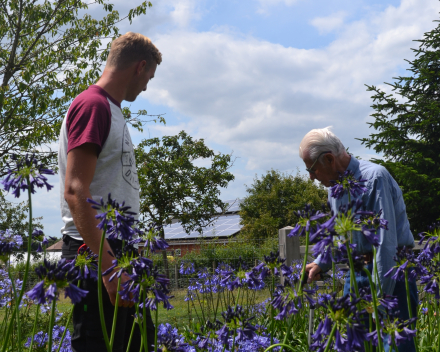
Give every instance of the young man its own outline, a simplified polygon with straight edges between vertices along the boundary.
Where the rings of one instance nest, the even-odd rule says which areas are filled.
[[[113,41],[104,72],[96,84],[91,86],[73,101],[62,124],[60,139],[59,157],[61,209],[64,226],[61,231],[63,235],[63,258],[74,258],[78,249],[84,242],[95,254],[99,252],[101,232],[97,227],[96,211],[86,202],[87,198],[97,200],[109,194],[121,204],[124,200],[134,213],[139,211],[139,185],[132,143],[128,129],[120,107],[122,101],[134,101],[139,94],[147,89],[147,84],[154,76],[157,67],[162,61],[161,54],[148,38],[140,34],[129,32]],[[75,352],[92,351],[106,351],[98,311],[97,283],[91,279],[81,281],[81,287],[90,292],[81,303],[74,305],[73,322],[72,348]],[[113,351],[126,351],[128,341],[133,323],[134,308],[130,302],[119,300],[119,307],[115,339]],[[105,289],[103,297],[106,325],[110,336],[117,290],[117,280],[109,281],[111,274],[102,278]],[[102,267],[103,271],[110,267],[112,258],[108,252],[121,246],[121,240],[110,243],[106,240],[103,247]],[[140,333],[137,323],[130,350],[138,352],[140,348]],[[148,326],[148,345],[154,341],[154,327],[148,310],[147,318]],[[122,274],[121,283],[126,282],[127,278]]]
[[[378,233],[380,245],[377,250],[376,258],[373,258],[371,245],[360,232],[353,234],[353,242],[357,244],[357,250],[364,255],[367,266],[371,272],[373,260],[377,261],[378,272],[384,294],[397,296],[401,319],[409,319],[409,314],[404,281],[396,281],[384,276],[395,264],[394,258],[397,247],[414,247],[414,239],[410,229],[402,193],[396,182],[384,167],[364,160],[359,160],[348,154],[342,142],[328,128],[311,130],[307,133],[300,144],[299,156],[303,159],[311,179],[320,181],[325,187],[331,187],[331,180],[337,180],[341,174],[348,170],[352,171],[356,179],[362,178],[366,180],[364,185],[368,191],[360,196],[366,209],[376,211],[382,210],[382,218],[388,221],[388,230],[380,229]],[[318,279],[320,271],[328,271],[332,266],[325,265],[317,258],[314,262],[307,265],[308,282]],[[418,298],[416,284],[414,280],[410,285],[410,292],[413,317],[417,315]],[[329,188],[329,201],[332,209],[336,214],[341,204],[348,204],[348,195],[339,200],[331,197]],[[399,346],[399,352],[406,352],[415,351],[414,340],[409,340]],[[356,275],[356,280],[359,288],[368,285],[368,279],[363,271]],[[350,292],[350,280],[347,276],[344,289],[344,295]],[[390,346],[385,346],[388,350]]]

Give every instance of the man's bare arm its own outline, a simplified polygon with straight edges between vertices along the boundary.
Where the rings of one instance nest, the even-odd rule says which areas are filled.
[[[66,170],[64,196],[72,215],[76,227],[86,244],[95,254],[99,253],[102,231],[97,228],[99,221],[95,218],[96,212],[87,201],[87,198],[92,198],[90,191],[90,185],[93,179],[97,162],[97,153],[98,149],[97,145],[90,143],[86,143],[78,147],[73,149],[68,153]],[[117,287],[117,280],[107,281],[111,275],[103,276],[103,282],[109,295],[112,304],[115,304]],[[106,239],[103,246],[102,264],[103,272],[112,265],[113,258],[107,253],[112,250]],[[125,301],[120,301],[119,305],[127,306],[129,303]],[[122,284],[126,279],[122,276]],[[104,197],[107,195],[100,195]]]

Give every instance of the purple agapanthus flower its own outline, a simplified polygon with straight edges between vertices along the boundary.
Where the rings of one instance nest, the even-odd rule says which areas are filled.
[[[80,303],[83,298],[88,294],[88,291],[81,289],[75,285],[69,282],[68,287],[64,288],[65,296],[70,298],[72,303],[75,304]]]
[[[139,304],[140,309],[145,306],[152,310],[157,310],[157,304],[162,303],[165,309],[173,309],[173,307],[168,300],[173,296],[168,296],[169,292],[168,286],[170,280],[163,275],[159,273],[158,268],[154,266],[152,260],[144,257],[136,257],[130,261],[129,270],[127,270],[127,265],[124,269],[126,274],[130,279],[123,283],[119,292],[123,300],[132,301]],[[140,294],[141,290],[146,293],[146,298],[144,301]]]
[[[31,299],[35,301],[39,304],[45,304],[46,302],[44,286],[44,281],[41,281],[35,285],[31,290],[27,292],[27,296]]]
[[[328,310],[326,317],[318,326],[316,332],[312,336],[313,342],[310,347],[311,350],[316,350],[320,351],[330,344],[332,350],[344,351],[349,352],[363,349],[363,342],[367,337],[367,330],[360,320],[361,314],[365,311],[359,311],[357,305],[361,300],[352,295],[346,295],[340,298],[336,298],[336,292],[322,297],[317,303]],[[336,325],[335,339],[329,340],[329,336],[333,327]]]
[[[71,345],[71,338],[69,330],[67,330],[63,341],[60,347],[61,338],[64,332],[65,327],[56,325],[53,327],[52,336],[53,339],[52,344],[52,351],[54,352],[59,350],[61,352],[72,352]],[[41,331],[34,335],[33,347],[37,349],[38,351],[47,349],[47,345],[49,337],[46,332]],[[28,348],[29,348],[31,344],[31,337],[28,337],[27,342],[23,345]]]
[[[14,154],[11,156],[12,162],[9,166],[7,175],[5,179],[1,181],[5,190],[9,192],[12,188],[15,198],[20,198],[20,191],[25,191],[30,189],[31,193],[35,193],[35,187],[41,188],[45,186],[48,191],[54,187],[47,183],[47,178],[43,175],[54,175],[53,171],[45,168],[42,163],[37,160],[34,154],[31,155],[27,154],[23,157],[19,157]],[[12,167],[11,164],[15,164]]]
[[[168,243],[165,240],[158,236],[156,236],[151,239],[147,239],[147,240],[144,245],[145,247],[149,247],[151,251],[151,252],[155,253],[157,251],[162,251],[169,247]]]
[[[194,262],[184,261],[182,261],[180,266],[179,273],[182,275],[191,275],[195,273],[195,269]]]
[[[98,277],[98,265],[97,261],[99,257],[91,251],[89,247],[81,247],[77,256],[76,257],[74,262],[71,262],[71,269],[69,270],[74,270],[75,267],[79,269],[78,274],[78,279],[86,279],[91,278],[96,281]]]
[[[185,342],[183,335],[179,334],[177,329],[172,327],[169,323],[164,324],[160,324],[158,328],[157,343],[158,341],[158,351],[163,352],[165,351],[170,352],[189,352],[191,348],[189,344]]]
[[[5,231],[0,230],[0,257],[4,260],[17,249],[21,247],[23,243],[23,239],[20,235],[16,234],[11,230],[10,229],[6,229]]]
[[[71,281],[75,280],[78,276],[78,268],[72,268],[72,262],[67,262],[66,259],[62,259],[55,264],[44,259],[43,264],[39,266],[35,269],[35,272],[41,281],[36,284],[33,288],[26,293],[28,297],[36,301],[41,304],[49,303],[58,298],[59,293],[65,288],[65,295],[71,298],[72,302],[77,302],[80,296],[84,296],[88,291],[79,291],[72,287]]]
[[[315,209],[308,203],[302,210],[295,212],[300,220],[290,232],[288,235],[288,237],[305,235],[306,232],[310,232],[311,237],[314,231],[314,226],[318,224],[320,220],[328,216],[328,214],[324,211],[326,206],[323,206],[323,211]]]
[[[106,204],[102,197],[99,202],[95,201],[92,199],[87,199],[87,202],[91,203],[94,209],[98,210],[98,214],[94,217],[101,221],[100,222],[97,227],[102,230],[106,227],[107,229],[107,237],[111,239],[120,239],[128,241],[131,241],[136,233],[133,227],[135,220],[134,215],[137,214],[128,210],[132,207],[125,206],[125,202],[120,204],[116,200],[111,198],[111,194],[109,192]]]
[[[345,195],[343,194],[349,193],[355,198],[361,195],[367,191],[367,188],[362,184],[368,180],[362,179],[361,175],[358,180],[354,177],[354,173],[350,170],[346,170],[345,172],[339,175],[339,179],[336,181],[330,181],[334,184],[331,188],[331,197],[338,199],[340,199]]]

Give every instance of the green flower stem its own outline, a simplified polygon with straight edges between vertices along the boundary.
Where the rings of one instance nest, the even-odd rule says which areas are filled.
[[[409,285],[408,276],[408,272],[409,271],[405,270],[405,281],[406,293],[407,301],[409,316],[410,320],[413,316],[412,311],[412,307],[410,298]],[[417,336],[418,335],[414,336],[414,342],[416,350],[416,352],[418,352],[418,345],[417,340]],[[416,327],[414,321],[411,325],[412,329],[414,330]]]
[[[428,345],[431,345],[432,344],[431,333],[431,329],[427,329],[428,343]],[[430,318],[431,312],[429,311],[433,310],[428,308],[427,315],[427,324],[428,322],[427,326],[431,326]]]
[[[56,299],[53,299],[52,303],[51,314],[50,318],[48,336],[49,334],[48,347],[48,352],[50,352],[52,351],[53,329],[55,321],[56,303]]]
[[[380,331],[380,327],[378,309],[377,299],[377,295],[374,282],[373,281],[372,277],[368,269],[367,268],[363,268],[364,272],[367,274],[369,281],[371,289],[371,293],[373,301],[374,311],[376,319],[375,318],[376,325],[376,329],[378,337],[379,348],[379,352],[385,351],[384,350],[383,343]]]
[[[113,319],[112,328],[110,338],[110,346],[113,346],[115,335],[116,325],[118,312],[119,304],[119,297],[120,299],[119,291],[120,287],[121,277],[119,277],[118,280],[117,290],[115,303]]]
[[[58,346],[57,352],[60,352],[61,346],[63,342],[68,329],[68,326],[71,320],[73,313],[73,306],[71,310],[70,310],[68,318],[61,338],[59,344],[59,348]],[[81,280],[78,280],[77,287],[80,287],[80,284]],[[32,350],[31,348],[30,350]]]
[[[373,323],[372,314],[369,314],[369,332],[371,333],[373,330]],[[373,348],[372,344],[370,341],[369,347],[369,351],[372,352]]]
[[[301,275],[301,279],[299,283],[298,296],[301,297],[303,288],[303,284],[306,273],[306,270],[305,270],[307,263],[309,247],[309,231],[307,231],[306,234],[306,243],[305,254],[303,262],[303,267]],[[288,329],[284,337],[282,344],[285,345],[287,341],[289,333],[290,333],[291,325],[293,321],[293,313],[288,324]],[[281,347],[281,348],[280,352],[282,352],[284,347]],[[271,339],[271,345],[273,345],[273,341]],[[271,316],[272,321],[275,320]],[[310,310],[309,313],[310,315]],[[272,337],[273,333],[271,336]]]
[[[16,312],[17,311],[13,310],[10,320],[7,330],[4,340],[4,344],[3,347],[2,352],[5,352],[7,348],[10,334],[11,334],[15,318],[15,314]]]
[[[195,290],[197,297],[197,299],[199,303],[200,309],[201,307],[201,312],[203,321],[200,321],[200,318],[199,320],[202,326],[204,321],[205,323],[206,321],[204,313],[203,302],[201,301],[197,290]]]
[[[377,251],[375,246],[373,246],[373,254],[374,272],[375,276],[378,284],[379,290],[380,295],[382,296],[382,287],[380,283],[379,276],[378,272],[377,265],[376,257]]]
[[[285,334],[285,336],[281,345],[282,345],[280,352],[283,352],[284,346],[286,346],[287,340],[292,327],[293,322],[294,318],[295,315],[293,314],[292,313],[288,322],[288,325],[287,330]],[[309,309],[309,315],[310,313],[310,307]],[[272,347],[271,345],[270,347]]]
[[[17,316],[17,331],[19,346],[18,344],[19,350],[20,352],[21,350],[21,343],[22,339],[21,334],[21,321],[19,313],[19,304],[15,285],[14,280],[11,274],[10,269],[10,263],[8,263],[8,274],[10,278],[11,284],[13,290],[13,294],[15,302],[14,308],[16,316]],[[23,282],[23,287],[25,283]]]
[[[437,325],[437,330],[438,328],[437,335],[437,352],[440,352],[440,328],[439,317],[436,317]],[[435,304],[436,308],[435,311],[438,312],[438,304],[437,300],[434,301],[436,302]]]
[[[146,299],[146,294],[145,289],[142,294],[144,304],[143,305],[143,313],[142,326],[143,327],[139,326],[140,330],[142,328],[144,337],[145,345],[144,343],[145,352],[148,352],[148,336],[147,331],[146,314],[146,307],[145,303]]]
[[[129,338],[129,339],[126,352],[129,352],[130,351],[130,347],[131,345],[132,339],[134,332],[136,324],[136,322],[134,319],[131,331]]]
[[[275,344],[270,346],[263,352],[267,352],[277,347],[282,346],[283,349],[285,347],[293,351],[296,351],[293,347],[282,343],[277,343],[279,344]]]
[[[115,305],[113,319],[112,328],[110,338],[110,346],[113,346],[115,335],[116,324],[119,306],[119,299],[120,297],[119,292],[122,274],[118,279],[117,289],[116,294]],[[125,240],[123,240],[122,243],[122,248],[124,248],[125,244]]]
[[[187,302],[191,301],[193,307],[196,315],[199,322],[202,323],[202,321],[201,321],[197,311],[197,308],[196,307],[193,299],[191,299]],[[200,305],[200,300],[199,303]],[[202,312],[203,314],[203,311]]]
[[[23,284],[20,293],[16,302],[16,305],[20,305],[24,292],[25,288],[25,284],[27,281],[29,271],[30,263],[31,246],[33,225],[32,224],[32,205],[31,188],[29,187],[30,183],[29,177],[27,177],[28,192],[29,210],[29,217],[28,238],[27,255],[24,274],[23,279]],[[5,352],[7,348],[9,337],[11,333],[13,327],[13,323],[15,319],[17,312],[18,311],[14,310],[11,317],[6,335],[4,339],[4,344],[2,352]],[[17,320],[19,320],[19,316],[17,314]]]
[[[158,330],[158,307],[156,307],[155,318],[155,352],[157,352],[157,346],[158,348],[157,344]]]
[[[398,350],[397,346],[395,342],[395,338],[393,334],[392,337],[392,341],[393,351],[398,351]]]
[[[57,351],[58,352],[60,352],[61,347],[67,332],[69,323],[70,323],[73,313],[73,306],[69,313],[69,315],[67,319],[65,327],[61,338],[59,344]]]
[[[235,351],[236,335],[237,328],[235,327],[234,331],[233,342],[233,346],[231,351]]]
[[[220,293],[217,293],[217,300],[216,307],[214,313],[214,322],[216,319],[217,315],[219,306],[221,299]]]
[[[272,303],[272,298],[271,299],[270,310],[270,316],[271,324],[270,322],[271,328],[270,326],[271,341],[271,345],[273,345],[274,335],[274,309]],[[274,271],[272,268],[272,274],[271,293],[271,297],[274,297],[273,296],[274,288]]]
[[[333,292],[336,292],[336,270],[335,263],[332,259],[332,270]]]
[[[236,302],[235,307],[235,311],[236,313],[237,309],[239,301],[241,291],[241,287],[238,288],[238,293]]]
[[[359,292],[358,287],[355,276],[354,266],[353,259],[351,254],[351,250],[348,242],[346,242],[347,254],[349,260],[350,268],[350,276],[351,274],[352,283],[351,283],[355,290],[356,297],[359,298]],[[370,277],[371,279],[371,274]]]
[[[101,239],[98,261],[98,303],[100,318],[101,326],[103,333],[104,341],[106,346],[107,352],[111,352],[111,347],[110,347],[108,335],[105,323],[103,307],[102,296],[102,253],[105,240],[105,236],[107,227],[107,225],[104,225],[104,230]]]
[[[31,341],[29,349],[29,351],[32,351],[33,349],[34,338],[36,331],[37,324],[39,312],[40,310],[40,304],[38,304],[36,310],[35,318],[33,328],[31,337]]]
[[[299,283],[299,285],[298,296],[301,297],[302,295],[303,284],[306,272],[306,268],[308,256],[309,246],[309,231],[307,231],[306,234],[306,245],[304,258],[303,263],[303,267],[301,275],[301,279]]]
[[[328,352],[330,348],[331,342],[331,341],[333,338],[335,334],[337,326],[337,324],[334,324],[330,334],[327,340],[327,345],[324,352]]]
[[[142,323],[140,319],[139,309],[139,305],[137,304],[135,304],[135,308],[139,323],[139,327],[141,335],[142,342],[141,345],[140,352],[142,352],[143,344],[143,343],[146,339],[146,337],[144,335],[144,329],[142,328],[143,320],[145,319],[142,319]],[[144,290],[145,289],[141,288],[140,296],[142,296]]]

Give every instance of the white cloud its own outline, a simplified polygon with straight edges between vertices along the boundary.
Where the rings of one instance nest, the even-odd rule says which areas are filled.
[[[268,14],[269,10],[273,7],[277,5],[291,6],[296,3],[300,1],[301,0],[257,0],[257,1],[259,5],[256,12],[263,15]]]
[[[384,81],[389,81],[405,63],[403,59],[413,57],[410,47],[414,46],[413,40],[421,37],[424,32],[436,26],[431,21],[440,8],[439,4],[430,0],[417,2],[405,0],[399,8],[389,7],[382,13],[342,26],[341,33],[336,40],[324,49],[298,49],[255,39],[251,37],[238,37],[229,33],[211,32],[200,33],[177,31],[157,37],[156,43],[164,56],[164,61],[158,69],[155,80],[145,95],[153,102],[166,105],[191,119],[186,125],[187,132],[234,150],[236,155],[246,158],[248,169],[290,168],[297,165],[297,147],[303,135],[310,129],[332,125],[344,141],[353,148],[360,148],[354,137],[366,137],[370,132],[365,121],[371,111],[371,100],[364,84],[380,84]]]
[[[181,27],[187,27],[191,21],[196,20],[200,18],[200,14],[197,10],[197,1],[193,0],[181,0],[179,1],[174,1],[174,4],[172,5],[174,8],[170,13],[172,19],[176,23]]]
[[[411,59],[413,54],[410,48],[418,45],[411,40],[421,38],[423,33],[437,26],[432,21],[438,17],[440,2],[433,0],[403,0],[398,7],[389,6],[382,12],[366,13],[362,19],[346,23],[337,12],[332,23],[328,17],[314,20],[314,26],[323,31],[337,29],[337,38],[325,48],[308,50],[288,47],[221,29],[221,25],[216,26],[215,32],[197,32],[190,26],[201,17],[200,2],[195,0],[163,0],[148,10],[146,16],[135,20],[130,30],[153,34],[155,43],[163,54],[163,63],[159,66],[154,80],[143,95],[153,103],[163,104],[187,118],[174,125],[163,126],[159,124],[149,127],[162,134],[173,135],[183,129],[196,138],[204,138],[209,145],[223,146],[223,152],[234,151],[234,155],[240,157],[233,169],[237,180],[224,193],[226,198],[234,198],[236,194],[243,194],[243,184],[251,184],[250,173],[271,169],[293,170],[302,164],[298,157],[298,144],[309,129],[334,125],[334,131],[355,155],[370,156],[372,151],[364,149],[354,137],[367,137],[372,131],[365,122],[371,120],[371,95],[363,84],[376,85],[389,90],[382,82],[391,80],[406,65],[404,59]],[[295,1],[269,0],[259,2],[266,5],[286,4],[291,6]],[[160,29],[165,25],[175,29],[167,32]],[[125,1],[129,7],[135,2]]]
[[[347,13],[343,11],[339,11],[331,15],[323,17],[317,17],[313,19],[312,19],[310,23],[315,27],[317,28],[321,35],[335,30],[336,29],[340,28],[342,26],[347,15]]]

